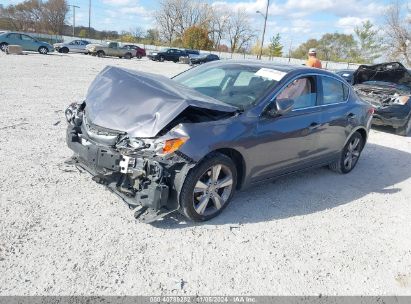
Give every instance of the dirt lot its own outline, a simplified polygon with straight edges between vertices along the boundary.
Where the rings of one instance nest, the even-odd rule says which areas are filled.
[[[324,294],[337,295],[377,294],[382,295],[411,295],[411,138],[400,137],[384,130],[372,131],[369,142],[355,171],[345,176],[338,175],[324,168],[284,178],[237,194],[230,207],[218,218],[205,224],[188,223],[178,216],[150,225],[137,223],[126,205],[102,187],[93,182],[87,174],[65,169],[61,163],[72,154],[65,145],[65,122],[63,111],[68,104],[84,97],[88,86],[97,73],[108,64],[168,75],[176,74],[187,67],[179,64],[89,57],[84,55],[40,55],[12,56],[0,55],[0,295],[142,295],[165,294],[235,295],[239,294],[260,295]]]

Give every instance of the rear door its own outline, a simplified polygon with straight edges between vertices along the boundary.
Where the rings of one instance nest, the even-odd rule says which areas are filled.
[[[319,134],[319,147],[321,151],[320,157],[334,157],[341,152],[347,136],[349,132],[349,127],[351,122],[356,119],[355,114],[348,103],[350,88],[348,85],[333,77],[324,75],[319,77],[320,81],[320,123],[321,127],[318,128]]]
[[[21,38],[21,35],[17,33],[11,33],[7,35],[7,43],[10,45],[20,45],[23,49],[24,50],[29,50],[23,44],[23,42]]]

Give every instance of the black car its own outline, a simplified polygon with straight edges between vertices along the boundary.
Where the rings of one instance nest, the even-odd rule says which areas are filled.
[[[411,130],[411,104],[410,100],[411,94],[411,74],[400,62],[390,62],[370,66],[366,65],[362,65],[353,73],[353,85],[358,95],[363,99],[371,103],[375,109],[373,124],[378,125],[391,126],[396,129],[396,133],[403,136],[407,136]]]
[[[152,60],[157,61],[161,61],[161,62],[165,61],[169,61],[178,62],[180,57],[183,56],[187,56],[187,55],[186,51],[178,49],[171,48],[163,51],[155,52],[151,52],[147,57]]]
[[[135,216],[145,222],[153,221],[171,212],[178,210],[193,221],[205,221],[217,216],[228,204],[237,190],[294,172],[327,165],[334,171],[345,174],[350,172],[356,165],[367,140],[373,112],[372,106],[359,98],[341,77],[323,70],[300,67],[276,65],[259,61],[216,61],[193,68],[171,79],[162,76],[114,67],[106,67],[91,84],[84,102],[72,105],[65,111],[68,123],[67,144],[75,153],[70,162],[90,172],[94,181],[104,185],[124,200],[130,207],[135,208]]]
[[[213,61],[220,60],[219,56],[218,56],[214,54],[201,54],[203,55],[189,57],[189,63],[192,65],[201,64]]]
[[[355,71],[355,70],[346,69],[344,70],[339,70],[335,72],[338,75],[345,79],[348,83],[352,84],[353,82],[353,75]]]

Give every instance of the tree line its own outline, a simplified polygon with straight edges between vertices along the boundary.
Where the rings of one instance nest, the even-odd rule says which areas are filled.
[[[259,54],[260,50],[259,33],[252,25],[250,17],[244,10],[228,10],[223,6],[211,5],[205,0],[160,0],[158,9],[152,14],[157,27],[146,30],[139,26],[132,27],[127,31],[100,31],[81,26],[76,27],[75,31],[77,36],[102,40],[120,40],[125,42],[164,45],[196,49]],[[383,26],[379,29],[368,20],[356,27],[353,34],[333,33],[327,33],[318,39],[309,39],[293,50],[287,51],[287,56],[303,59],[307,57],[307,53],[310,48],[316,48],[320,59],[328,61],[364,63],[371,63],[382,57],[392,60],[399,60],[411,67],[411,19],[408,18],[410,11],[402,2],[395,0],[386,11],[383,17]],[[67,23],[69,9],[67,0],[26,0],[14,5],[0,6],[0,28],[19,31],[53,34],[58,35],[70,35],[73,29]],[[264,55],[272,57],[283,57],[283,47],[280,34],[275,34],[265,46],[262,51]]]

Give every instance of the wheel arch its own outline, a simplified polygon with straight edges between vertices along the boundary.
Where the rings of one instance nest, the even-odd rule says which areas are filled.
[[[220,148],[209,153],[208,155],[212,153],[220,153],[230,158],[234,163],[236,167],[237,171],[237,189],[241,189],[244,183],[245,177],[246,168],[245,161],[243,156],[240,152],[235,149],[231,148]]]
[[[356,132],[360,133],[364,141],[364,146],[367,141],[368,137],[368,132],[365,127],[361,126],[357,126],[357,127],[353,129],[349,135],[349,137],[348,135],[344,144],[344,146],[345,146],[353,134]]]

